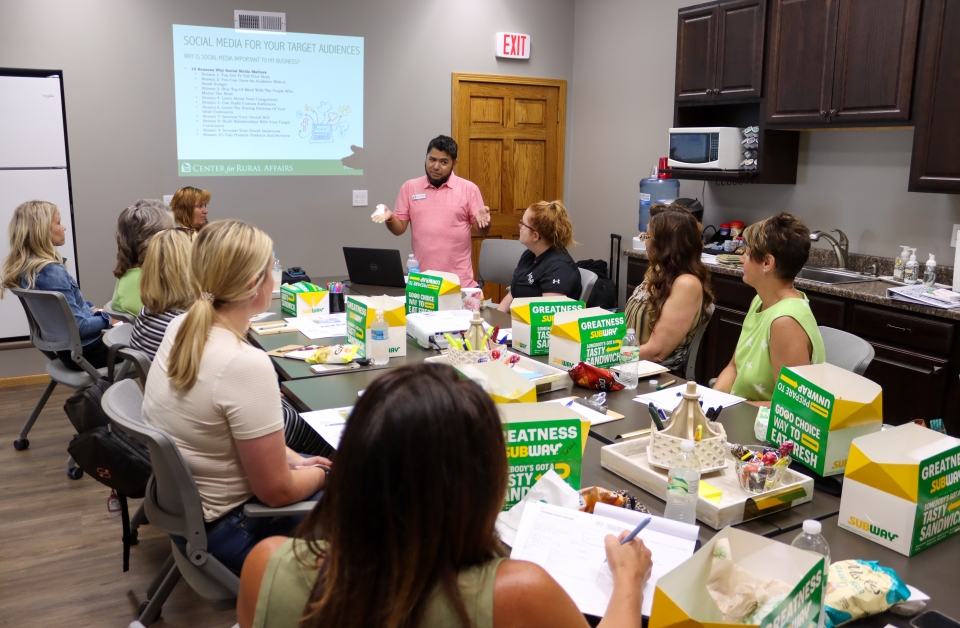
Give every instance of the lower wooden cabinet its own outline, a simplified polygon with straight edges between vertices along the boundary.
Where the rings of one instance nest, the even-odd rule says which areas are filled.
[[[871,342],[876,352],[875,356],[864,376],[881,385],[883,392],[883,414],[885,423],[898,425],[917,418],[927,420],[943,417],[944,401],[947,390],[947,378],[950,364],[946,359],[917,353],[907,350]]]

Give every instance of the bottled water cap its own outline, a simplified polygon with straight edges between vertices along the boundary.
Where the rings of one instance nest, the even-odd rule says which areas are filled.
[[[821,534],[822,528],[821,522],[816,520],[804,520],[802,528],[804,533],[811,535],[817,535]]]
[[[681,451],[686,452],[693,452],[695,449],[695,445],[693,441],[687,440],[683,440],[680,444]]]

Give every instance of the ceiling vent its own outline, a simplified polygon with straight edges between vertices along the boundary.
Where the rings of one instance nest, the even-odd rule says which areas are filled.
[[[286,24],[285,13],[280,13],[256,11],[235,10],[234,15],[234,28],[240,30],[253,30],[273,32],[286,32]]]

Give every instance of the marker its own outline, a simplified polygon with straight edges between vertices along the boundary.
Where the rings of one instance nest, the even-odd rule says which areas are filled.
[[[657,387],[657,391],[662,390],[676,383],[676,379],[672,379],[668,381],[658,386]]]
[[[723,405],[719,406],[718,406],[713,415],[713,419],[711,420],[717,421],[719,417],[720,413],[723,409]]]
[[[657,427],[657,429],[663,431],[664,427],[659,415],[657,409],[651,401],[648,406],[648,411],[654,423]]]
[[[702,438],[702,434],[703,426],[699,424],[696,428],[694,436],[694,441],[700,441]]]
[[[657,408],[657,412],[658,412],[662,420],[662,421],[666,422],[668,420],[666,415],[664,411],[660,408]]]

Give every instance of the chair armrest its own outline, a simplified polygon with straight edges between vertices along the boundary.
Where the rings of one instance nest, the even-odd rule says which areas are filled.
[[[244,513],[249,517],[299,516],[304,516],[310,513],[317,503],[316,501],[305,501],[281,507],[274,508],[261,504],[249,504],[244,505]]]

